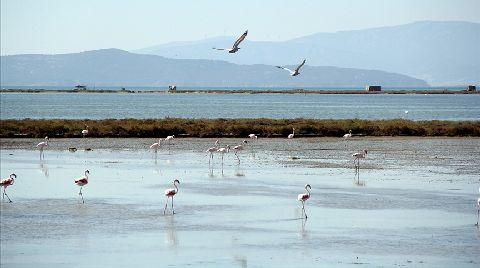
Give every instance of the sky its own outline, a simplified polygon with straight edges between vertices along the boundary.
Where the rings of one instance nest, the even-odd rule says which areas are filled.
[[[331,32],[399,25],[423,20],[442,21],[459,21],[480,22],[480,0],[291,0],[249,0],[235,1],[213,0],[26,0],[0,0],[1,14],[0,55],[29,54],[54,54],[71,53],[106,48],[117,48],[127,50],[132,50],[175,41],[191,41],[220,36],[237,36],[247,29],[249,30],[249,39],[256,41],[282,41],[319,32]]]

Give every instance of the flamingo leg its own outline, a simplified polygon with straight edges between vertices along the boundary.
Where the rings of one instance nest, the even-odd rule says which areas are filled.
[[[79,196],[81,197],[82,201],[83,205],[84,203],[83,195],[82,191],[82,187],[80,187]]]
[[[164,210],[164,216],[168,205],[168,195],[167,197]]]
[[[175,214],[173,202],[173,195],[172,198],[171,206],[172,210],[172,214]]]
[[[480,211],[480,207],[478,210],[477,208],[477,224],[475,225],[479,226]]]
[[[240,159],[236,151],[235,154],[238,160],[238,163],[240,163]]]
[[[8,199],[10,204],[11,203],[12,203],[11,199],[10,199],[5,190],[5,187],[3,193]],[[3,203],[3,199],[2,197],[2,201]]]

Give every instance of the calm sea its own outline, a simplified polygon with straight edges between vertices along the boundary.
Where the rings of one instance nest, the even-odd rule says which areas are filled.
[[[353,118],[368,119],[382,119],[405,118],[415,120],[480,120],[480,94],[469,95],[457,94],[445,95],[425,94],[377,94],[373,95],[353,94],[324,95],[318,94],[207,94],[200,93],[184,94],[156,94],[134,93],[130,94],[100,93],[77,94],[67,93],[0,93],[1,105],[0,110],[2,119],[20,119],[24,118],[43,119],[75,119],[138,118],[136,119],[175,117],[184,118],[302,118],[325,119],[349,119]]]

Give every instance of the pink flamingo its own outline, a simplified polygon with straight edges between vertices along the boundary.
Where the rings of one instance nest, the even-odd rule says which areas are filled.
[[[286,137],[289,139],[290,139],[294,138],[295,132],[295,128],[293,128],[293,133],[290,134]]]
[[[368,150],[364,150],[361,152],[352,154],[352,155],[354,158],[354,164],[356,160],[357,163],[355,165],[356,171],[359,171],[360,167],[359,164],[359,160],[365,158],[368,152],[366,151]]]
[[[82,191],[82,187],[87,184],[88,184],[88,180],[89,170],[86,170],[84,174],[84,176],[82,176],[74,180],[75,184],[79,186],[80,186],[80,188],[79,195],[80,195],[82,199],[82,203],[84,203],[84,201]]]
[[[250,134],[248,135],[250,139],[257,139],[258,137],[258,136],[254,134]]]
[[[348,133],[344,135],[343,136],[343,137],[345,140],[351,138],[352,136],[352,130],[349,130],[349,133]]]
[[[231,149],[235,151],[234,152],[238,160],[238,163],[240,163],[240,159],[238,155],[238,152],[243,150],[245,149],[244,145],[239,145],[235,146]],[[249,142],[245,140],[244,139],[243,143],[246,144]]]
[[[229,152],[230,148],[230,145],[227,145],[227,147],[224,147],[217,149],[218,154],[219,153],[221,153],[222,157],[222,167],[223,165],[224,154]]]
[[[154,144],[150,145],[150,149],[154,149],[154,152],[157,153],[157,150],[160,148],[161,144],[161,139],[162,141],[161,137],[157,143],[152,143]]]
[[[36,147],[40,149],[40,158],[42,158],[42,153],[43,155],[43,159],[44,157],[44,151],[43,153],[44,148],[48,146],[48,141],[49,139],[47,135],[44,139],[46,140],[42,142],[41,142],[36,145]]]
[[[173,182],[174,188],[172,188],[165,190],[166,202],[164,210],[164,215],[168,205],[168,198],[172,197],[170,198],[172,199],[171,206],[172,210],[172,214],[175,214],[174,209],[173,201],[173,197],[178,193],[178,188],[176,184],[176,183],[180,184],[179,180],[177,179],[176,178]]]
[[[306,214],[304,205],[306,201],[310,198],[310,194],[309,189],[311,189],[311,186],[308,184],[306,184],[305,187],[306,193],[299,194],[297,198],[297,200],[302,202],[302,214],[305,214],[305,219],[307,219],[307,214]]]
[[[85,130],[84,128],[81,133],[82,133],[82,134],[84,138],[87,134],[88,135],[89,132],[88,127],[89,126],[85,126]]]
[[[8,199],[11,204],[12,202],[10,198],[9,198],[5,190],[7,187],[13,185],[14,181],[15,178],[17,177],[16,174],[13,173],[8,176],[10,177],[0,180],[0,187],[4,187],[3,188],[2,203],[4,200],[4,196],[7,196]]]

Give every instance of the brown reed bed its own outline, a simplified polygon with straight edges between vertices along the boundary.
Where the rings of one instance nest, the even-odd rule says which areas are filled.
[[[294,119],[199,119],[165,118],[163,119],[115,119],[93,120],[75,120],[53,119],[38,120],[34,119],[9,120],[0,120],[0,137],[42,137],[47,136],[61,138],[82,137],[81,131],[86,125],[90,128],[88,136],[93,137],[163,137],[169,135],[175,135],[179,137],[247,137],[251,132],[261,137],[286,137],[295,128],[295,137],[341,137],[350,130],[356,135],[361,136],[472,136],[476,137],[480,136],[480,121],[415,121],[402,119],[382,120],[372,120],[350,119],[339,120],[307,119],[300,118]]]

